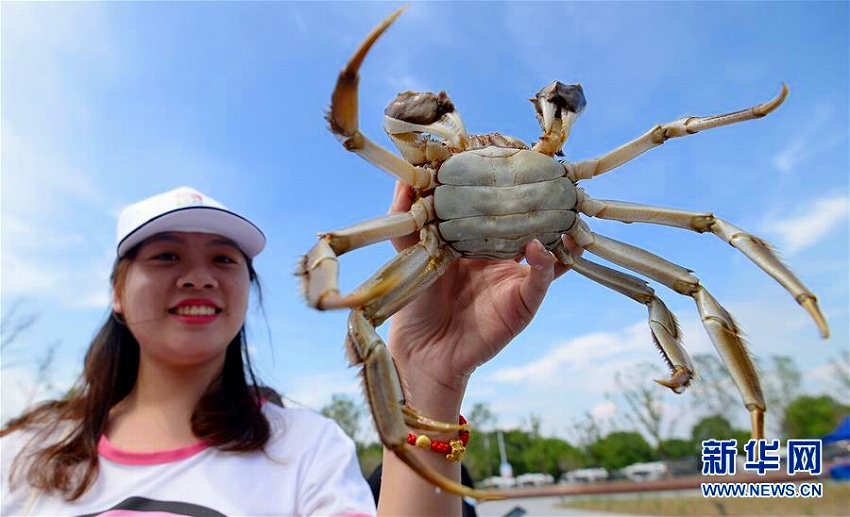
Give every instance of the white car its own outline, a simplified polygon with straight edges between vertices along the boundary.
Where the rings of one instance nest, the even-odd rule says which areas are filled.
[[[633,481],[650,481],[663,479],[667,473],[667,465],[663,462],[650,462],[648,463],[636,463],[623,468],[620,471],[625,477]]]
[[[516,484],[516,479],[512,478],[497,476],[492,477],[488,477],[476,485],[482,488],[493,488],[498,489],[515,487],[517,483]]]
[[[568,484],[573,483],[593,483],[607,480],[609,476],[609,472],[603,468],[587,468],[583,469],[578,469],[564,473],[560,478],[560,482]]]
[[[516,480],[517,486],[542,486],[554,483],[554,477],[549,474],[543,473],[528,473],[517,476]]]

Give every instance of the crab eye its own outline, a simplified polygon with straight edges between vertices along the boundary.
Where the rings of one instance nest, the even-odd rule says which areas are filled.
[[[537,105],[541,101],[545,101],[553,104],[561,109],[565,109],[574,113],[579,114],[583,112],[587,103],[584,95],[582,86],[580,84],[572,85],[566,85],[557,81],[555,81],[540,90],[536,95]]]
[[[428,125],[439,121],[445,114],[455,112],[455,107],[444,90],[437,94],[426,92],[408,92],[400,93],[385,109],[385,114],[389,117],[413,124]]]

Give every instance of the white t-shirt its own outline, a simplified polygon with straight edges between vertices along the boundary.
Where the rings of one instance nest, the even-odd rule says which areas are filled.
[[[2,499],[0,509],[1,515],[101,515],[107,517],[161,517],[173,515],[246,516],[291,515],[374,515],[376,511],[371,492],[359,469],[353,442],[333,421],[309,410],[283,408],[266,402],[262,408],[272,427],[272,435],[264,450],[245,453],[220,451],[200,443],[174,450],[139,453],[119,450],[102,437],[99,447],[99,474],[94,484],[77,500],[69,503],[56,494],[38,493],[19,480],[12,492],[9,479],[11,462],[31,436],[25,432],[16,432],[0,439],[0,453],[2,457]]]

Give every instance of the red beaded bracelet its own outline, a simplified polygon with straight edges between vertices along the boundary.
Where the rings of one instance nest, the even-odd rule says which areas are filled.
[[[460,462],[466,450],[466,446],[470,436],[470,432],[467,428],[458,432],[458,439],[445,442],[434,440],[425,435],[417,436],[411,433],[408,434],[407,443],[412,445],[444,455],[449,461]],[[459,419],[459,425],[466,425],[468,421],[460,414]]]

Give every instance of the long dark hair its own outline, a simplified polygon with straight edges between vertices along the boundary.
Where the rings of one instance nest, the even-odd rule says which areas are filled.
[[[99,467],[98,443],[106,428],[110,410],[130,393],[135,384],[139,366],[139,344],[118,314],[110,313],[87,350],[83,374],[64,399],[45,402],[12,421],[0,433],[1,437],[20,429],[31,429],[36,431],[32,439],[16,458],[8,482],[12,483],[20,469],[25,469],[27,483],[35,489],[51,492],[60,492],[69,502],[77,499],[89,489],[96,479]],[[261,400],[281,400],[273,390],[258,385],[247,350],[246,332],[244,325],[226,348],[224,367],[218,378],[213,381],[198,403],[191,417],[192,432],[207,444],[226,451],[261,451],[271,435],[270,425],[261,410]],[[135,257],[140,246],[136,246],[114,264],[111,279],[113,289],[117,292],[121,289],[130,263]],[[259,281],[250,259],[247,259],[249,277],[261,305],[262,299]]]

